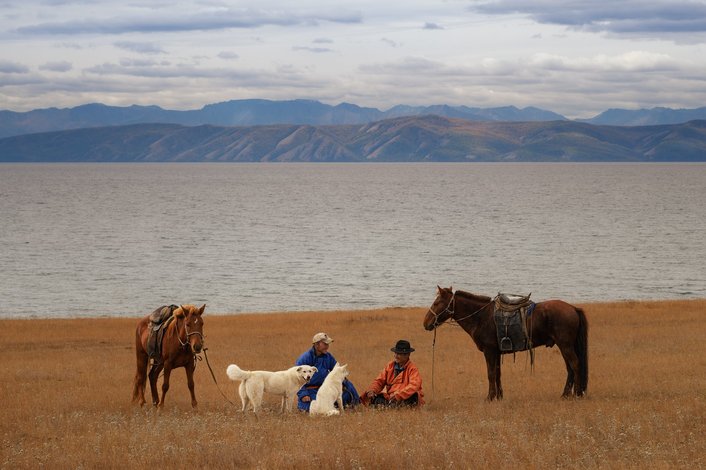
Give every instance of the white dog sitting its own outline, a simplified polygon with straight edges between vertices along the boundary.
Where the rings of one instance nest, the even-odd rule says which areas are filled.
[[[317,372],[317,368],[312,366],[295,366],[286,370],[274,372],[268,371],[244,371],[234,364],[227,366],[226,374],[232,381],[240,381],[239,392],[242,403],[242,412],[246,411],[249,404],[256,414],[262,405],[263,392],[271,393],[282,396],[282,412],[291,410],[297,398],[297,393],[301,386],[310,380],[313,375]]]
[[[320,387],[317,393],[316,399],[311,402],[310,409],[310,415],[321,415],[330,416],[339,414],[343,410],[342,389],[344,379],[350,374],[347,369],[347,365],[339,365],[337,362],[334,367],[329,373]],[[334,408],[336,403],[338,404],[338,409]]]

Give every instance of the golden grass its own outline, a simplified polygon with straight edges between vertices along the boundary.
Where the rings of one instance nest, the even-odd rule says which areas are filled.
[[[417,351],[412,355],[423,375],[428,405],[421,410],[357,410],[339,417],[314,419],[302,414],[282,415],[275,411],[277,400],[268,396],[265,410],[258,418],[240,413],[221,396],[203,361],[196,370],[197,411],[192,411],[182,368],[175,371],[164,409],[136,408],[130,403],[134,370],[134,319],[28,320],[0,320],[3,355],[0,370],[2,396],[0,468],[301,468],[308,467],[339,468],[702,468],[706,466],[706,356],[704,352],[706,300],[684,301],[602,303],[585,305],[590,325],[589,338],[590,380],[586,399],[560,399],[566,373],[558,349],[537,349],[535,371],[531,373],[526,353],[505,357],[503,367],[504,401],[485,403],[487,388],[484,360],[463,330],[445,325],[437,333],[432,387],[432,334],[422,329],[423,308],[220,316],[204,315],[209,358],[222,390],[238,405],[237,386],[225,378],[225,367],[232,362],[248,369],[279,370],[290,366],[316,331],[327,331],[335,340],[330,351],[351,370],[350,378],[361,392],[391,357],[390,349],[399,338],[409,339]]]

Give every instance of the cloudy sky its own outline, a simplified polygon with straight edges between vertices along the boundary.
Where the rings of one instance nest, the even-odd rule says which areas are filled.
[[[676,0],[445,0],[300,0],[294,1],[230,0],[0,0],[0,109],[19,111],[50,107],[70,107],[92,102],[121,106],[155,104],[167,109],[197,109],[206,104],[236,99],[313,99],[334,105],[344,101],[385,110],[397,104],[420,105],[443,104],[477,107],[536,106],[573,118],[593,116],[609,108],[692,108],[706,106],[706,1]]]

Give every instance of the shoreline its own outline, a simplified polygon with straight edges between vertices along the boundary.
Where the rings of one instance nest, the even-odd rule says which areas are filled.
[[[234,312],[209,312],[208,303],[204,315],[211,317],[249,317],[278,316],[283,315],[289,317],[300,315],[323,315],[350,314],[372,312],[419,310],[427,310],[429,306],[390,306],[359,309],[313,310]],[[630,299],[599,301],[593,301],[569,303],[578,307],[587,308],[614,305],[612,306],[647,305],[652,304],[656,305],[674,303],[686,303],[706,301],[706,297],[695,297],[684,299],[671,298],[667,299],[650,299],[646,300],[636,299]],[[67,321],[86,320],[139,320],[151,312],[146,312],[142,315],[117,315],[95,316],[78,316],[74,317],[64,316],[8,317],[0,317],[0,322],[9,321],[46,321],[63,320]],[[538,302],[553,299],[545,299]]]

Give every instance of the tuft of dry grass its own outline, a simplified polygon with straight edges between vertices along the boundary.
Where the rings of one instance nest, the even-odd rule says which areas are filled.
[[[526,353],[504,356],[503,369],[504,401],[485,403],[487,387],[484,359],[463,330],[446,325],[437,331],[436,346],[432,350],[432,335],[420,326],[425,308],[397,308],[363,311],[317,312],[204,316],[208,356],[219,383],[215,385],[203,360],[195,372],[198,409],[192,411],[183,369],[175,370],[164,410],[134,407],[130,402],[134,372],[134,328],[138,319],[0,320],[0,329],[4,353],[0,369],[3,403],[0,424],[0,468],[146,468],[155,466],[218,468],[379,468],[517,467],[528,468],[702,468],[706,466],[706,357],[703,353],[705,300],[601,303],[584,305],[589,321],[589,385],[586,399],[560,399],[566,372],[558,349],[538,348],[533,372]],[[221,396],[219,388],[238,406],[237,384],[226,380],[225,367],[232,362],[246,369],[280,370],[290,366],[317,331],[325,331],[335,339],[330,351],[351,370],[350,378],[361,392],[391,357],[390,349],[399,338],[409,339],[416,350],[412,357],[422,372],[428,405],[420,410],[385,410],[358,409],[330,419],[277,413],[277,398],[267,397],[265,410],[258,416],[241,413]]]

